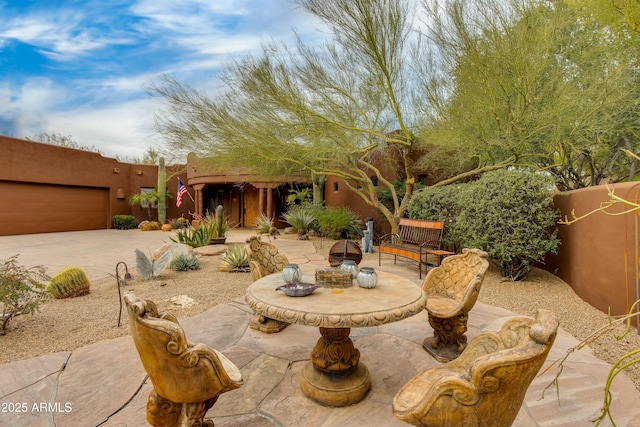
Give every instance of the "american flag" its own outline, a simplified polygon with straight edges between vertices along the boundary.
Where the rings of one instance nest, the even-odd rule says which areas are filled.
[[[180,207],[182,203],[182,196],[187,193],[188,193],[187,188],[185,187],[180,179],[178,179],[178,188],[176,200],[176,207]]]

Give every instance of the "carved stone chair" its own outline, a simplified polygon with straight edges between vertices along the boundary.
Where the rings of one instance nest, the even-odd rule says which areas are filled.
[[[252,281],[255,281],[267,275],[279,272],[281,272],[288,263],[288,259],[284,255],[280,254],[276,246],[268,242],[264,242],[257,236],[252,236],[247,241],[249,247],[250,259],[250,272]],[[256,314],[250,320],[249,326],[253,329],[266,333],[277,333],[285,328],[290,324]]]
[[[545,361],[556,336],[558,322],[553,312],[546,310],[538,310],[535,321],[528,317],[507,318],[499,333],[485,332],[472,339],[465,351],[454,361],[428,369],[411,379],[395,396],[393,402],[393,414],[401,420],[417,426],[436,427],[472,426],[477,427],[504,427],[511,426],[519,411],[528,388]]]
[[[187,340],[182,328],[172,314],[159,314],[156,305],[151,301],[138,299],[133,294],[124,296],[129,318],[131,334],[143,365],[153,385],[147,404],[147,421],[152,425],[158,427],[181,426],[214,426],[213,420],[203,421],[204,415],[216,402],[220,394],[239,388],[243,383],[242,375],[239,369],[221,353],[203,344],[194,344]]]
[[[445,258],[440,266],[430,270],[423,283],[422,287],[427,297],[426,309],[428,313],[429,322],[434,332],[434,336],[424,339],[423,348],[440,362],[448,362],[459,356],[466,346],[467,340],[465,333],[467,329],[468,314],[476,302],[484,277],[489,265],[487,253],[478,249],[463,249],[462,254],[454,255]]]

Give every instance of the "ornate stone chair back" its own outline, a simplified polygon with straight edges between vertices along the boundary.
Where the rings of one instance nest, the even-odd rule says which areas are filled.
[[[556,337],[558,322],[555,314],[547,310],[538,310],[535,320],[527,317],[506,318],[499,333],[483,332],[472,340],[462,354],[454,361],[427,369],[410,380],[396,395],[393,401],[393,413],[399,419],[413,425],[435,427],[471,426],[484,427],[510,427],[517,416],[529,386],[544,363]]]
[[[196,406],[203,415],[213,404],[220,394],[240,387],[243,383],[242,375],[239,369],[221,353],[203,344],[194,344],[188,341],[182,328],[172,314],[160,314],[152,301],[138,299],[132,295],[124,295],[129,317],[131,334],[143,365],[155,389],[149,397],[147,408],[147,420],[153,425],[173,425],[174,420],[182,411],[164,413],[163,406],[172,407],[185,405]]]
[[[266,275],[281,271],[288,262],[287,258],[283,255],[279,253],[278,248],[274,245],[268,242],[264,242],[257,236],[253,236],[248,239],[249,250],[251,259],[250,262],[250,267],[251,277],[253,281],[257,280]]]
[[[463,249],[462,254],[454,255],[445,258],[440,266],[430,270],[423,283],[423,290],[427,296],[426,308],[429,314],[429,322],[434,330],[434,337],[425,339],[424,348],[438,360],[444,362],[455,359],[464,349],[466,345],[466,335],[468,314],[476,303],[485,274],[489,266],[487,253],[478,249]]]

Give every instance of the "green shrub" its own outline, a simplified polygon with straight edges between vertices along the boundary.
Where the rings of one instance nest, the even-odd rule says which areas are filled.
[[[458,228],[457,219],[463,207],[459,203],[459,194],[463,185],[449,185],[449,186],[430,188],[424,188],[415,192],[410,201],[407,211],[410,218],[414,219],[444,221],[445,225],[443,232],[442,245],[457,252],[460,246],[460,233]]]
[[[200,262],[198,258],[192,255],[184,254],[180,254],[175,258],[171,260],[170,268],[176,271],[183,271],[196,270],[200,269]]]
[[[555,225],[559,216],[552,206],[554,183],[551,177],[538,173],[519,171],[498,170],[484,174],[478,181],[460,186],[462,190],[458,195],[461,208],[457,221],[462,246],[483,249],[500,267],[502,276],[517,280],[525,279],[533,264],[543,260],[546,254],[556,252],[559,242]]]
[[[348,208],[344,207],[326,207],[316,211],[317,227],[320,234],[335,239],[346,238],[351,239],[358,238],[363,236],[363,231],[362,220]]]
[[[180,229],[176,231],[176,238],[170,237],[173,242],[185,244],[194,248],[209,245],[214,233],[214,225],[211,223],[200,223],[198,230],[191,226],[184,229]]]
[[[114,229],[124,230],[133,229],[137,228],[139,223],[134,216],[130,215],[114,215],[112,218],[112,225]]]
[[[380,202],[393,212],[395,210],[393,201],[393,197],[391,191],[383,185],[378,187],[377,197]],[[394,189],[399,200],[399,201],[403,198],[406,193],[406,179],[397,179],[394,183]],[[420,182],[416,182],[414,185],[414,191],[424,188],[424,184]]]
[[[80,267],[70,267],[63,270],[51,278],[47,290],[53,297],[57,299],[77,297],[91,293],[90,292],[90,283],[86,274]]]
[[[10,320],[20,315],[27,314],[31,314],[39,310],[39,306],[48,299],[49,295],[45,289],[45,284],[40,281],[49,281],[49,277],[45,273],[45,268],[41,266],[27,268],[17,263],[18,254],[0,262],[0,335],[5,335],[8,329]]]
[[[222,261],[219,269],[223,271],[236,272],[249,272],[249,255],[245,247],[241,245],[235,245],[225,251],[221,256]]]

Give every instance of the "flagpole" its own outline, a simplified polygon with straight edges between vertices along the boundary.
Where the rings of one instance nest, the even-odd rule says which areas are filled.
[[[192,201],[192,202],[196,203],[195,202],[194,198],[193,198],[188,190],[189,189],[187,189],[187,193]],[[185,188],[188,188],[186,187],[185,185]]]

